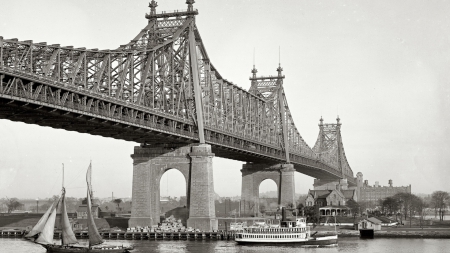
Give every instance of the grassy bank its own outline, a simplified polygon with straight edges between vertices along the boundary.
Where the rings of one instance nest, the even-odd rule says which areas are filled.
[[[424,227],[416,226],[410,226],[412,227],[406,226],[392,227],[382,227],[382,230],[379,231],[375,231],[375,238],[450,238],[450,227],[446,226],[428,226]],[[319,235],[324,235],[337,233],[341,237],[360,237],[359,231],[355,230],[351,227],[340,227],[326,226],[318,226],[310,229],[313,231],[317,231]]]

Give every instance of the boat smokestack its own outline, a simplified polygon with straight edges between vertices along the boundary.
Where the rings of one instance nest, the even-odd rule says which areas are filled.
[[[281,211],[282,217],[281,221],[285,221],[286,219],[286,208],[284,207],[282,207]]]

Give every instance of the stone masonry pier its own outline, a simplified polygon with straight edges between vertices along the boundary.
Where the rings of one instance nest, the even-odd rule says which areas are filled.
[[[263,164],[248,163],[243,165],[242,171],[242,186],[241,197],[244,202],[245,208],[243,206],[241,210],[245,209],[245,213],[257,215],[259,211],[259,187],[262,181],[269,179],[273,180],[276,183],[278,192],[278,205],[283,206],[290,204],[295,204],[295,185],[294,174],[295,170],[293,164],[277,164],[273,165]]]
[[[183,144],[158,144],[160,145],[142,146],[138,146],[134,148],[133,161],[133,178],[132,201],[132,208],[131,217],[129,221],[129,227],[156,225],[159,221],[160,213],[160,180],[162,176],[167,170],[174,169],[178,170],[183,174],[186,181],[187,205],[189,209],[189,218],[187,221],[187,226],[199,229],[203,231],[208,231],[217,230],[218,223],[215,214],[213,174],[212,160],[214,155],[211,151],[211,146],[206,144],[193,144],[189,145]]]

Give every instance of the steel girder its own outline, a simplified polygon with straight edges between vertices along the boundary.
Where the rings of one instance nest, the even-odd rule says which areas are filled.
[[[339,169],[344,179],[345,178],[353,178],[353,172],[348,162],[346,157],[342,140],[341,131],[341,125],[339,117],[337,119],[337,123],[333,124],[324,124],[322,118],[320,119],[319,128],[319,134],[313,149],[315,153],[319,154],[320,159],[328,164],[331,164]]]
[[[0,94],[5,98],[16,98],[52,107],[59,107],[89,115],[97,114],[99,118],[106,117],[110,120],[122,120],[138,127],[171,132],[184,138],[214,144],[219,146],[266,157],[278,162],[287,161],[321,169],[337,176],[341,175],[339,166],[328,160],[324,160],[307,145],[295,126],[282,85],[282,79],[264,79],[252,81],[252,87],[249,92],[223,78],[210,61],[195,21],[196,10],[191,9],[186,11],[146,15],[150,22],[134,39],[114,50],[106,50],[66,47],[0,37]]]

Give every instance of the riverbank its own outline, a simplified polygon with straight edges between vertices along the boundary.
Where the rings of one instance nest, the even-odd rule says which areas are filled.
[[[450,239],[450,228],[446,227],[426,227],[422,228],[418,227],[408,227],[404,226],[402,227],[393,228],[389,227],[382,227],[382,230],[378,231],[375,231],[374,237],[377,238],[435,238]],[[359,230],[354,230],[350,227],[336,227],[336,228],[328,226],[319,226],[310,229],[313,231],[317,231],[319,235],[327,235],[337,233],[341,237],[359,237],[360,235]]]
[[[210,239],[215,240],[230,240],[234,239],[234,233],[230,231],[226,232],[174,232],[138,232],[113,231],[109,232],[100,232],[101,236],[105,239],[140,240],[163,240],[167,239],[172,240],[191,240],[189,239],[200,240]],[[450,239],[450,229],[446,228],[411,228],[389,229],[385,230],[375,231],[375,235],[374,238],[403,238]],[[349,237],[360,237],[359,231],[342,228],[334,230],[329,227],[318,227],[311,229],[312,233],[317,232],[317,235],[334,235],[336,232],[340,238]],[[25,231],[17,229],[15,230],[10,228],[5,230],[0,229],[0,237],[22,237],[24,232]],[[76,237],[80,239],[84,238],[88,238],[87,231],[83,231],[81,232],[75,232]],[[55,232],[54,238],[61,238],[61,232]]]

